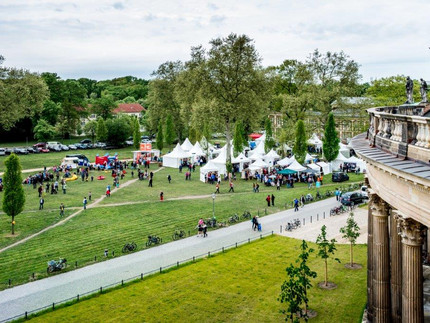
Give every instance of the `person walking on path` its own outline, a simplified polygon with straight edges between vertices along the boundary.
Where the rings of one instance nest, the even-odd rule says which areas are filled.
[[[161,190],[160,195],[160,201],[163,201],[164,199],[164,194]]]
[[[297,211],[299,211],[299,201],[296,197],[294,200],[294,209],[295,213]]]
[[[60,206],[60,217],[63,217],[64,215],[64,213],[65,207],[63,203],[61,203]]]
[[[271,202],[272,206],[275,206],[275,203],[274,205],[275,201],[275,197],[273,193],[271,196]]]
[[[305,198],[303,194],[302,195],[300,199],[302,209],[303,208],[305,204]]]
[[[271,199],[270,195],[267,195],[266,200],[267,202],[267,206],[270,207],[270,203]]]
[[[197,237],[198,237],[203,234],[203,224],[204,222],[202,218],[200,218],[200,221],[199,219],[197,227],[198,229],[198,233]]]
[[[86,207],[88,202],[86,197],[84,197],[83,202],[83,209],[86,210]]]
[[[339,192],[338,188],[336,188],[335,193],[336,200],[339,201]]]
[[[255,232],[257,228],[257,221],[256,216],[253,216],[252,221],[252,228]]]
[[[229,184],[230,186],[229,192],[234,192],[234,185],[232,181],[231,180]]]
[[[256,183],[255,190],[256,193],[259,193],[259,185],[260,184]]]
[[[148,187],[153,187],[152,182],[152,177],[150,177]]]
[[[220,187],[219,183],[218,182],[216,185],[216,189],[215,193],[221,194],[220,193],[219,189]]]
[[[44,202],[43,196],[42,198],[41,196],[39,203],[39,210],[43,210]]]
[[[202,229],[203,227],[203,237],[207,237],[208,236],[207,233],[207,227],[206,223],[203,222]]]

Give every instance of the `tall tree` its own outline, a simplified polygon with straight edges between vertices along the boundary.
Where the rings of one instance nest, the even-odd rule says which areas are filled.
[[[350,242],[350,268],[354,268],[353,257],[353,246],[355,246],[357,238],[360,236],[360,229],[357,223],[354,218],[354,214],[355,213],[351,212],[348,217],[347,221],[346,226],[340,228],[340,233],[344,234],[343,235],[342,237]]]
[[[296,261],[298,264],[298,268],[299,282],[301,285],[303,294],[302,296],[303,302],[305,305],[304,313],[302,313],[302,317],[304,317],[306,322],[308,321],[308,306],[309,300],[308,295],[308,291],[312,286],[310,278],[317,278],[317,273],[309,268],[308,263],[309,255],[315,251],[311,248],[309,248],[305,240],[302,240],[300,247],[300,252],[299,257]]]
[[[33,131],[34,131],[34,138],[39,141],[45,142],[54,137],[56,133],[56,130],[54,126],[50,125],[47,121],[43,119],[39,119],[39,120]]]
[[[84,131],[86,135],[90,136],[93,143],[95,142],[95,138],[97,133],[97,128],[98,124],[97,121],[93,120],[87,122],[84,127]]]
[[[296,124],[296,128],[295,143],[293,148],[293,152],[296,159],[300,164],[304,163],[306,157],[307,147],[307,141],[305,127],[304,123],[302,120],[298,120]]]
[[[156,138],[156,142],[157,148],[161,151],[163,148],[163,141],[164,143],[163,135],[163,131],[162,122],[160,122],[158,126],[158,129]]]
[[[120,116],[113,119],[108,119],[106,122],[107,134],[107,138],[108,142],[114,145],[119,146],[123,145],[129,136],[131,132],[130,125],[128,118],[124,116]]]
[[[326,122],[324,136],[322,140],[323,142],[323,152],[324,156],[328,162],[335,160],[338,155],[340,149],[339,144],[340,140],[337,132],[333,113],[330,113]]]
[[[265,133],[266,137],[265,142],[265,147],[266,153],[272,149],[274,147],[275,143],[274,138],[273,140],[272,123],[268,117],[265,120]]]
[[[117,106],[117,105],[113,99],[113,97],[109,95],[107,95],[93,101],[92,110],[97,116],[99,116],[105,120],[112,117],[112,112]]]
[[[261,120],[263,115],[266,115],[269,95],[269,80],[265,70],[261,66],[261,60],[255,48],[253,41],[246,35],[238,35],[233,33],[224,38],[217,38],[210,41],[211,48],[207,51],[201,46],[193,47],[191,55],[191,60],[186,64],[187,68],[195,73],[197,81],[193,80],[191,86],[196,94],[193,104],[187,106],[193,115],[199,114],[205,118],[213,120],[214,125],[224,130],[227,144],[227,166],[231,165],[231,140],[236,120],[243,120],[244,124],[257,125]]]
[[[101,117],[99,117],[97,123],[97,127],[96,134],[97,140],[101,142],[105,142],[107,139],[107,130],[105,122]]]
[[[139,149],[140,148],[141,136],[139,119],[137,118],[136,118],[134,123],[133,140],[133,146],[135,149]]]
[[[327,237],[326,227],[324,224],[321,228],[321,232],[318,236],[316,242],[316,243],[318,247],[318,252],[317,256],[323,259],[325,265],[324,269],[325,271],[324,286],[328,287],[328,260],[332,254],[333,255],[335,254],[333,253],[337,250],[335,245],[336,241],[335,239],[328,240]],[[337,258],[333,258],[337,261],[339,262],[341,261]]]
[[[16,234],[15,233],[15,217],[22,212],[24,207],[25,201],[25,195],[24,190],[22,184],[21,167],[19,157],[12,153],[5,161],[6,170],[3,177],[4,187],[4,191],[2,204],[2,208],[5,213],[12,218],[11,226],[12,235]]]
[[[165,141],[167,145],[168,146],[170,147],[175,139],[176,135],[175,134],[174,128],[173,119],[171,114],[168,114],[166,119],[165,136]]]
[[[233,140],[233,148],[235,156],[239,155],[242,151],[244,147],[244,132],[243,125],[241,120],[237,120],[235,126],[235,130]]]
[[[55,126],[58,120],[59,115],[63,114],[62,113],[61,103],[56,103],[50,100],[46,100],[43,105],[43,108],[41,112],[40,117],[48,122],[50,125]]]

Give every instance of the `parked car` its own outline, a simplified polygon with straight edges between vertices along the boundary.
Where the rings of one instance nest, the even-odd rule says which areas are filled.
[[[132,146],[134,142],[132,141],[134,140],[129,141],[131,140],[127,140],[126,142],[125,140],[125,144],[129,146]]]
[[[42,148],[38,150],[42,153],[48,153],[51,151],[47,148]]]
[[[106,147],[106,143],[101,142],[97,142],[94,146],[94,147],[99,148],[105,148]]]
[[[61,150],[66,151],[68,151],[70,149],[67,145],[61,144],[60,146]]]
[[[23,148],[21,148],[17,147],[19,148],[14,148],[13,152],[16,154],[23,154],[27,155],[28,153],[27,149]]]
[[[34,143],[33,147],[42,148],[47,148],[47,144],[44,142],[40,142],[35,144]]]
[[[29,153],[39,153],[39,149],[35,147],[26,147],[26,149],[28,152]]]
[[[361,187],[361,194],[367,197],[368,197],[368,187],[364,185],[364,186]]]
[[[349,176],[346,174],[342,172],[336,172],[332,173],[332,181],[335,182],[340,182],[347,181],[349,180]]]
[[[13,151],[13,149],[11,148],[5,148],[5,153],[6,155],[10,155]]]
[[[50,146],[52,147],[48,147],[50,151],[53,151],[58,152],[62,151],[61,147],[59,146]]]
[[[89,139],[84,139],[79,142],[82,144],[90,144],[93,142]]]
[[[6,149],[4,148],[0,148],[0,156],[5,156],[6,154]]]
[[[84,144],[80,143],[75,143],[74,146],[76,146],[77,149],[85,149],[88,147]]]
[[[344,205],[348,206],[355,205],[362,203],[366,200],[368,199],[368,197],[359,192],[348,192],[341,195],[340,202]]]
[[[150,140],[150,137],[145,135],[144,135],[140,137],[142,138],[141,139],[142,141],[146,139],[146,140]]]
[[[61,151],[61,143],[57,142],[47,142],[47,148],[51,150],[57,151]]]
[[[77,150],[77,147],[73,144],[72,144],[68,146],[70,150]]]

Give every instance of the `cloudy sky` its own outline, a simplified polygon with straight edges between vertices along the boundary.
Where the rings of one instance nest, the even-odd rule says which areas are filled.
[[[205,1],[189,0],[140,0],[80,0],[72,1],[50,0],[0,0],[0,54],[6,58],[5,65],[26,68],[36,72],[56,72],[63,78],[89,77],[97,80],[129,75],[147,78],[162,63],[169,60],[188,60],[191,46],[202,44],[207,47],[210,39],[231,33],[246,34],[252,38],[265,66],[280,64],[285,59],[304,60],[316,47],[321,51],[343,51],[360,64],[363,81],[399,74],[409,75],[415,79],[423,77],[430,81],[430,0],[264,0]]]

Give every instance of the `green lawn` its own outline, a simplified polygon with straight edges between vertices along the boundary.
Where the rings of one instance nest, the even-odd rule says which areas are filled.
[[[286,306],[277,301],[282,283],[286,277],[285,268],[296,259],[300,241],[283,237],[276,236],[266,238],[196,263],[153,276],[123,288],[108,292],[70,306],[58,309],[32,319],[37,322],[57,322],[63,320],[77,322],[87,321],[96,322],[115,322],[119,321],[136,322],[277,322],[285,320],[279,311]],[[334,290],[322,290],[315,286],[323,279],[323,262],[312,254],[309,263],[310,267],[318,273],[318,277],[313,281],[309,296],[310,309],[317,311],[318,315],[311,322],[359,322],[366,299],[366,245],[355,246],[355,260],[364,266],[362,270],[349,270],[344,268],[343,264],[348,261],[349,245],[339,245],[336,255],[343,263],[329,262],[329,280],[335,282],[339,287]]]
[[[170,192],[176,196],[209,194],[214,190],[212,185],[202,183],[195,179],[190,182],[182,179],[183,174],[172,173],[173,180],[170,185],[164,177],[172,170],[163,169],[154,175],[154,188],[147,187],[147,181],[139,181],[112,194],[111,198],[105,198],[104,203],[113,203],[133,201],[142,203],[110,207],[106,205],[88,210],[63,225],[52,229],[22,244],[0,254],[0,289],[4,289],[9,278],[13,284],[26,283],[33,272],[37,278],[46,277],[46,261],[65,256],[71,265],[77,261],[80,266],[92,263],[95,255],[99,261],[106,247],[118,256],[122,247],[126,242],[135,241],[140,249],[144,247],[146,237],[151,234],[157,234],[166,242],[170,241],[174,231],[178,228],[194,234],[197,221],[200,217],[207,218],[212,217],[212,198],[209,196],[197,199],[180,198],[170,201]],[[42,228],[59,220],[58,205],[63,198],[69,198],[70,205],[81,207],[82,197],[91,187],[94,198],[104,192],[106,183],[102,181],[97,183],[85,182],[79,180],[71,183],[67,194],[48,195],[44,211],[28,211],[17,216],[17,237],[10,237],[10,218],[3,214],[0,218],[0,246],[5,246]],[[293,189],[283,189],[279,191],[272,187],[262,188],[260,193],[252,193],[251,183],[239,180],[236,184],[236,193],[222,193],[215,199],[215,213],[219,221],[225,220],[234,213],[242,214],[245,209],[254,214],[264,215],[266,207],[265,195],[273,192],[276,196],[276,206],[267,208],[267,214],[284,210],[284,203],[309,192],[306,185],[298,185]],[[26,192],[30,191],[34,200],[31,204],[34,210],[37,206],[37,195],[32,188],[27,187]],[[167,200],[160,202],[158,196],[160,190],[165,190]],[[333,189],[332,184],[326,183],[321,190]],[[15,266],[18,258],[22,261],[22,266]],[[66,209],[69,215],[74,210]],[[225,182],[222,187],[227,187]],[[52,205],[52,211],[48,211]],[[315,194],[315,189],[311,192]]]

